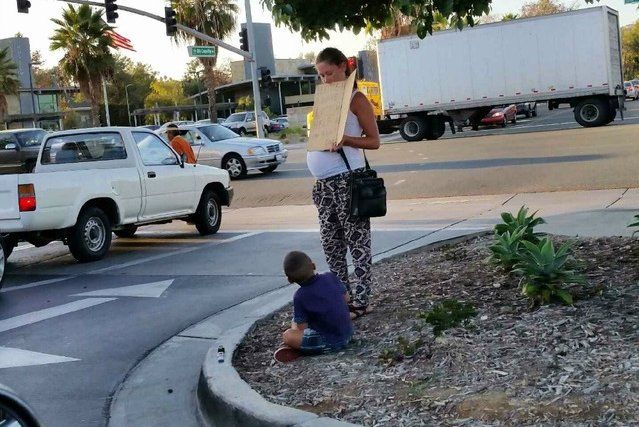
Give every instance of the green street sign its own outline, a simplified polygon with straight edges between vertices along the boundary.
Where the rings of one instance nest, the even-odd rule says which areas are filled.
[[[639,0],[625,0],[625,4],[638,3],[639,3]]]
[[[216,57],[216,46],[189,46],[188,48],[189,56],[194,57]]]

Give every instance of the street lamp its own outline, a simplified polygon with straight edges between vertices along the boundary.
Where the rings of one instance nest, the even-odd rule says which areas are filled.
[[[125,92],[127,107],[127,112],[128,116],[129,126],[131,126],[131,116],[129,104],[128,88],[129,86],[133,86],[133,84],[129,84],[125,86]]]

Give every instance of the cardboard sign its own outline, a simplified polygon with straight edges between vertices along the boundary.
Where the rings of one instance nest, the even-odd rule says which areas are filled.
[[[313,112],[313,122],[311,126],[309,140],[307,148],[308,151],[328,151],[337,145],[342,139],[344,134],[347,117],[350,107],[350,103],[353,90],[356,73],[352,73],[351,76],[344,81],[335,83],[318,85],[315,94]]]

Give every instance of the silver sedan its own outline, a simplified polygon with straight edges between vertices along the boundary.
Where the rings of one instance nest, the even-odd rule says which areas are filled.
[[[225,127],[217,124],[195,124],[178,126],[180,133],[191,145],[196,156],[198,163],[216,167],[226,169],[232,179],[244,177],[249,171],[256,170],[266,174],[273,172],[280,165],[286,162],[288,153],[283,144],[275,140],[241,137]],[[159,135],[166,140],[166,131],[158,131]]]

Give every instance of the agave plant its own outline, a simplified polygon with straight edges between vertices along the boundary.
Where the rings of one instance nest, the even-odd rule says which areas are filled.
[[[508,230],[501,234],[496,233],[495,237],[496,239],[495,243],[489,247],[489,248],[492,253],[490,259],[494,263],[502,265],[506,271],[511,271],[516,263],[520,261],[519,253],[522,245],[522,241],[527,229],[525,226],[521,226],[512,232]]]
[[[545,237],[537,245],[527,241],[523,241],[521,250],[519,254],[520,260],[515,266],[515,271],[524,275],[522,293],[537,303],[548,303],[554,300],[558,299],[569,305],[573,303],[572,295],[566,290],[561,288],[562,284],[577,283],[585,284],[585,279],[570,269],[569,263],[572,259],[572,244],[568,242],[564,244],[556,251],[551,240]]]
[[[633,217],[633,222],[632,222],[627,226],[630,227],[639,227],[639,214]],[[639,230],[638,230],[633,233],[633,237],[638,231],[639,233]]]
[[[497,235],[502,235],[508,231],[512,234],[521,227],[525,227],[525,232],[522,239],[534,243],[538,243],[541,236],[543,236],[543,233],[535,233],[534,228],[539,225],[546,223],[544,219],[540,217],[535,218],[537,211],[528,216],[528,208],[522,206],[515,217],[511,213],[505,212],[501,214],[502,221],[504,222],[495,226],[495,231]]]

